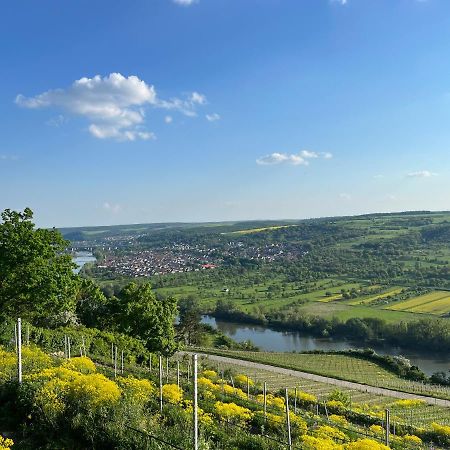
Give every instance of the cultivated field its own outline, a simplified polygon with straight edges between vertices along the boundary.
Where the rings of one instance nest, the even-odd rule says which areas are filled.
[[[397,422],[405,423],[410,425],[425,426],[433,422],[450,425],[450,413],[449,408],[438,406],[425,404],[421,404],[412,408],[405,408],[396,403],[397,399],[391,397],[378,395],[353,389],[342,388],[341,390],[350,396],[353,407],[363,406],[363,408],[382,411],[388,407]],[[250,369],[246,375],[252,379],[258,384],[267,383],[268,390],[272,392],[277,392],[281,389],[288,388],[292,389],[296,388],[300,391],[306,392],[317,397],[319,401],[326,401],[327,397],[337,389],[335,385],[308,380],[260,369]],[[237,364],[221,363],[219,365],[219,371],[230,369],[234,374],[245,373],[243,367]],[[203,359],[203,365],[217,370],[217,363]]]
[[[429,314],[442,315],[450,312],[450,292],[446,291],[435,291],[430,293],[404,301],[387,307],[387,309],[398,311],[406,311],[416,313],[424,313]]]
[[[450,388],[430,385],[403,379],[373,362],[346,355],[333,354],[254,352],[249,352],[214,350],[214,353],[246,360],[297,370],[368,385],[445,399],[450,399]]]

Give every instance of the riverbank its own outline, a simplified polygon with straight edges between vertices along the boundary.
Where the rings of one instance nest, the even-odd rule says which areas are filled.
[[[448,372],[450,368],[450,358],[438,353],[418,351],[387,344],[379,345],[362,341],[341,339],[330,337],[319,337],[296,331],[288,331],[257,324],[231,321],[222,319],[209,315],[203,317],[202,322],[219,330],[227,336],[238,342],[250,341],[262,350],[276,352],[290,352],[323,351],[327,352],[346,351],[352,349],[363,349],[371,346],[379,355],[403,356],[411,361],[412,365],[417,365],[425,374],[429,376],[436,372]]]

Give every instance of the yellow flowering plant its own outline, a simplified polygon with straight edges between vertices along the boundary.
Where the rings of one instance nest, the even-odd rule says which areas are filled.
[[[163,397],[164,401],[165,401],[172,404],[178,404],[182,402],[183,398],[183,390],[175,384],[165,384],[167,385],[163,385],[162,392],[163,390]]]
[[[1,434],[0,437],[0,450],[10,450],[11,448],[14,444],[13,440],[8,438],[4,438]]]
[[[252,412],[248,409],[235,404],[236,403],[225,403],[217,401],[214,406],[215,413],[217,414],[220,419],[230,421],[235,423],[246,424],[252,417]]]
[[[65,360],[62,365],[62,367],[85,374],[90,374],[96,372],[96,367],[94,363],[90,358],[86,357],[73,357],[73,358]]]
[[[213,380],[217,379],[217,372],[216,372],[213,370],[205,370],[202,372],[203,376],[211,380]]]
[[[344,447],[345,450],[391,450],[387,446],[371,439],[360,439],[356,441],[346,444]]]
[[[237,374],[239,375],[236,375],[234,380],[237,385],[241,387],[246,387],[248,382],[248,384],[251,388],[255,384],[253,380],[247,376],[242,374]]]
[[[138,379],[131,376],[127,377],[118,377],[116,381],[120,388],[124,397],[142,403],[147,402],[151,396],[152,396],[156,393],[156,389],[153,383],[146,379]]]

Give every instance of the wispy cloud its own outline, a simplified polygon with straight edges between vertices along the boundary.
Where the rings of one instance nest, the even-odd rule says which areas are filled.
[[[427,178],[437,176],[437,173],[432,172],[428,170],[420,170],[422,171],[417,171],[408,173],[407,176],[407,177],[414,178]]]
[[[348,4],[348,0],[330,0],[330,3],[338,4],[344,6]]]
[[[211,113],[213,114],[206,114],[206,116],[205,116],[208,121],[211,122],[217,121],[221,119],[221,117],[220,115],[216,113]]]
[[[65,123],[67,122],[67,118],[64,115],[60,114],[47,120],[46,124],[53,127],[60,127]]]
[[[183,6],[190,6],[196,3],[198,3],[198,0],[172,0],[173,2],[174,3]]]
[[[85,77],[75,81],[71,86],[65,89],[53,89],[32,97],[26,97],[20,94],[16,97],[15,101],[19,106],[30,109],[49,108],[59,109],[65,113],[81,116],[89,121],[89,132],[95,137],[101,139],[113,138],[117,140],[128,141],[152,139],[156,136],[145,128],[145,106],[177,111],[187,116],[193,117],[197,115],[196,108],[207,103],[206,96],[197,92],[188,93],[184,99],[176,98],[165,100],[158,97],[154,86],[149,84],[133,75],[126,77],[119,73],[112,73],[104,77],[97,75],[91,79]]]
[[[173,122],[173,117],[169,115],[165,116],[164,120],[166,124],[169,124]]]
[[[332,158],[332,154],[327,152],[325,153],[319,153],[307,150],[304,150],[296,154],[291,154],[275,152],[257,159],[256,162],[259,165],[275,165],[279,164],[302,165],[306,166],[310,164],[309,160],[319,158],[328,159]]]
[[[339,194],[339,198],[340,198],[344,200],[349,200],[353,197],[350,194],[346,193],[341,193]]]
[[[102,206],[104,210],[112,213],[115,214],[119,213],[122,209],[121,205],[116,203],[104,202]]]

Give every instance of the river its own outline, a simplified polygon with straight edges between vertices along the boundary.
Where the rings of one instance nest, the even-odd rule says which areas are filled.
[[[90,252],[84,251],[79,251],[81,252],[76,252],[74,258],[73,256],[73,261],[78,267],[74,271],[75,273],[79,273],[82,267],[87,263],[91,262],[95,262],[96,260],[95,256]]]
[[[209,316],[204,316],[202,322],[209,325],[219,330],[231,338],[239,342],[250,340],[262,350],[269,351],[282,352],[323,350],[324,351],[336,351],[361,348],[368,348],[367,344],[360,342],[351,341],[328,338],[319,338],[295,332],[274,330],[263,326],[250,324],[237,323],[225,321]],[[385,355],[401,355],[409,359],[411,363],[418,366],[424,372],[429,375],[435,372],[442,371],[446,372],[450,370],[450,359],[444,356],[427,352],[427,353],[391,346],[378,346],[370,345],[378,354]]]

